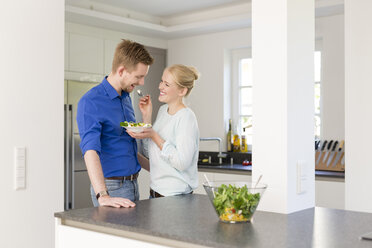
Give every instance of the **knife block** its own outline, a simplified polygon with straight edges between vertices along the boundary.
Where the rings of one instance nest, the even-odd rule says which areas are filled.
[[[328,151],[316,151],[315,158],[315,169],[317,170],[330,171],[340,171],[344,172],[345,170],[345,164],[342,164],[341,162],[344,156],[344,151],[326,152]],[[332,158],[328,166],[328,161],[331,156],[332,156]],[[319,161],[318,162],[319,155],[320,157]],[[336,160],[337,157],[337,162]]]

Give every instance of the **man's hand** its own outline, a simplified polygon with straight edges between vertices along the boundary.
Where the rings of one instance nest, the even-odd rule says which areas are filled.
[[[103,197],[99,197],[98,201],[100,206],[109,206],[118,208],[122,207],[127,208],[135,207],[136,204],[129,200],[130,199],[118,197],[102,196]]]

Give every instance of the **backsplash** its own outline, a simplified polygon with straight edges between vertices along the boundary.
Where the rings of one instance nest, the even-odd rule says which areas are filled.
[[[251,152],[246,153],[228,152],[224,152],[224,154],[227,154],[227,157],[222,159],[224,164],[230,164],[231,158],[233,158],[233,163],[236,164],[243,164],[241,163],[245,160],[251,161],[252,157],[252,156]],[[200,151],[199,154],[199,163],[206,164],[208,164],[200,162],[204,159],[208,159],[210,155],[211,157],[211,163],[213,164],[217,164],[219,163],[218,152],[202,151]]]

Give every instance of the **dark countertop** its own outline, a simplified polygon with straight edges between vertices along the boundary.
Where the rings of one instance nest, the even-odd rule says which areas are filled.
[[[247,166],[244,166],[240,164],[232,164],[234,165],[226,164],[220,164],[222,165],[214,164],[211,165],[202,163],[204,164],[199,163],[198,166],[199,169],[202,169],[206,171],[209,170],[227,170],[231,172],[237,172],[235,173],[246,172],[250,172],[252,171],[252,167],[251,165]],[[318,177],[326,177],[341,178],[345,178],[345,172],[329,171],[320,171],[316,170],[314,174]]]
[[[111,228],[153,236],[153,240],[159,237],[177,241],[181,241],[198,245],[213,247],[269,247],[284,248],[320,247],[357,248],[372,247],[372,241],[360,240],[359,236],[372,231],[372,214],[316,207],[287,215],[260,211],[256,212],[252,223],[228,224],[220,222],[207,196],[195,194],[191,195],[168,197],[138,201],[134,209],[104,207],[80,209],[63,212],[55,213],[55,217],[59,218],[106,228]]]
[[[198,168],[205,169],[215,169],[226,170],[235,171],[240,172],[238,171],[250,172],[252,171],[252,167],[251,165],[247,166],[244,166],[240,164],[232,164],[234,165],[226,164],[222,164],[220,165],[216,164],[212,165],[204,164],[198,164]]]

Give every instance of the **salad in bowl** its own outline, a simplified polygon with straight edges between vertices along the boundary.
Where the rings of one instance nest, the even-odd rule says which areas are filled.
[[[120,126],[132,132],[138,133],[141,132],[146,128],[151,128],[152,126],[151,124],[138,122],[139,123],[125,121],[120,123]]]
[[[244,182],[222,181],[215,181],[213,182],[207,182],[203,183],[203,186],[220,220],[220,221],[229,223],[250,222],[263,194],[268,185],[260,183]]]

